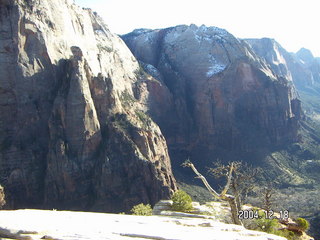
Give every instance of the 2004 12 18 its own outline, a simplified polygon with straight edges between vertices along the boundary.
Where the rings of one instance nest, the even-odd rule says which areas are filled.
[[[261,217],[258,210],[240,210],[238,213],[238,218],[241,219],[256,219],[261,218]],[[289,217],[289,211],[287,210],[283,210],[279,211],[279,217],[277,217],[277,218],[282,219],[288,219]],[[275,214],[273,213],[275,213],[273,210],[269,210],[269,211],[264,210],[263,213],[264,211],[265,218],[270,219],[276,218]]]

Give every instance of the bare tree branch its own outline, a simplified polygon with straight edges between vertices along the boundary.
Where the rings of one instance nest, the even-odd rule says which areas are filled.
[[[231,210],[232,219],[233,223],[239,225],[243,225],[241,221],[238,217],[238,213],[239,207],[234,196],[227,194],[227,192],[230,186],[232,177],[233,168],[234,168],[232,163],[231,165],[228,177],[228,181],[224,189],[221,193],[222,194],[217,193],[210,185],[207,181],[205,177],[201,174],[199,172],[191,162],[192,161],[188,160],[182,165],[185,167],[190,167],[197,176],[197,177],[201,179],[205,186],[208,190],[214,197],[228,202],[229,205]]]
[[[228,174],[232,165],[233,165],[233,169],[231,181],[229,188],[236,199],[239,210],[242,204],[242,200],[246,199],[247,195],[252,191],[256,181],[255,181],[261,169],[252,167],[247,164],[240,161],[232,162],[227,165],[223,164],[219,161],[213,163],[216,168],[209,168],[209,173],[213,175],[215,178],[226,177],[229,179],[230,175]]]
[[[5,200],[5,196],[4,189],[0,184],[0,208],[1,210],[2,206],[4,206],[6,202]]]
[[[200,174],[193,164],[189,161],[183,164],[183,166],[188,167],[190,167],[194,172],[197,176],[199,178],[200,178],[210,193],[216,198],[221,198],[220,194],[219,194],[213,189],[212,188],[208,182],[207,181],[205,177],[201,174]]]
[[[221,195],[226,195],[227,191],[229,190],[232,178],[232,174],[234,167],[232,162],[230,168],[230,169],[228,177],[227,183],[224,188],[222,192],[221,191]]]

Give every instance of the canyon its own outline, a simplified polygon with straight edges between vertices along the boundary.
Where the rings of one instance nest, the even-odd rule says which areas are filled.
[[[153,205],[161,199],[167,199],[183,183],[194,183],[193,174],[179,166],[189,157],[202,171],[211,166],[212,162],[244,161],[254,166],[264,168],[270,179],[279,178],[280,187],[303,187],[313,188],[318,185],[317,172],[320,166],[318,147],[320,136],[314,126],[320,114],[319,100],[320,61],[304,49],[295,54],[289,53],[273,39],[240,39],[223,29],[205,26],[183,25],[162,29],[138,29],[121,37],[111,32],[98,14],[89,9],[82,9],[69,0],[45,1],[0,0],[0,184],[4,186],[7,198],[6,208],[12,209],[25,208],[58,209],[115,212],[129,211],[133,206],[141,202]]]

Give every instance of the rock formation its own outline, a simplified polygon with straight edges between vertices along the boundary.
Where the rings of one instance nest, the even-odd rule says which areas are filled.
[[[277,75],[281,77],[284,77],[295,85],[299,93],[303,106],[303,110],[306,112],[307,116],[316,121],[319,121],[320,108],[319,104],[320,98],[320,63],[319,59],[313,56],[310,50],[303,48],[296,53],[289,53],[283,48],[273,39],[264,38],[262,39],[245,39],[252,47],[255,52],[266,61],[266,62]],[[318,137],[315,141],[319,142]]]
[[[119,37],[111,33],[97,14],[88,9],[81,9],[69,0],[45,1],[0,0],[0,7],[0,182],[6,188],[9,205],[14,208],[25,207],[39,207],[117,211],[129,210],[134,204],[142,202],[153,204],[162,198],[166,198],[177,188],[172,172],[166,142],[159,128],[147,114],[149,106],[134,94],[143,82],[153,81],[151,76],[142,77],[139,73],[139,64]],[[148,98],[149,92],[140,87],[138,96]]]
[[[299,50],[296,54],[287,52],[283,47],[273,39],[265,38],[261,39],[245,39],[252,47],[255,52],[266,61],[266,62],[276,74],[289,80],[293,82],[299,91],[304,91],[311,88],[315,89],[318,88],[318,84],[320,83],[320,65],[318,59],[313,57],[312,53],[308,50],[303,48]]]
[[[152,70],[164,86],[161,90],[149,86],[149,91],[160,93],[165,97],[150,95],[155,105],[161,105],[157,101],[166,103],[160,108],[151,108],[150,112],[163,131],[167,139],[172,155],[182,153],[193,158],[213,160],[217,158],[224,159],[255,159],[259,154],[267,149],[274,149],[293,141],[297,139],[298,122],[301,114],[300,103],[293,85],[288,76],[278,76],[263,59],[258,56],[246,42],[238,39],[226,31],[215,27],[197,26],[193,25],[189,26],[182,25],[176,27],[158,30],[139,29],[122,36],[134,55],[147,66],[146,71]],[[177,159],[185,160],[180,155]]]

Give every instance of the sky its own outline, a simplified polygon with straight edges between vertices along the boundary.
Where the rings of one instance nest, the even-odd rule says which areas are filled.
[[[297,52],[300,48],[304,47],[311,50],[314,56],[320,57],[320,0],[207,0],[159,0],[155,1],[151,0],[75,0],[75,3],[82,7],[88,7],[97,12],[105,21],[111,31],[118,34],[122,34],[130,32],[137,28],[149,28],[153,29],[170,27],[182,24],[191,24],[213,26],[224,28],[238,38],[259,38],[266,37],[273,38],[277,41],[287,50],[291,52]]]

